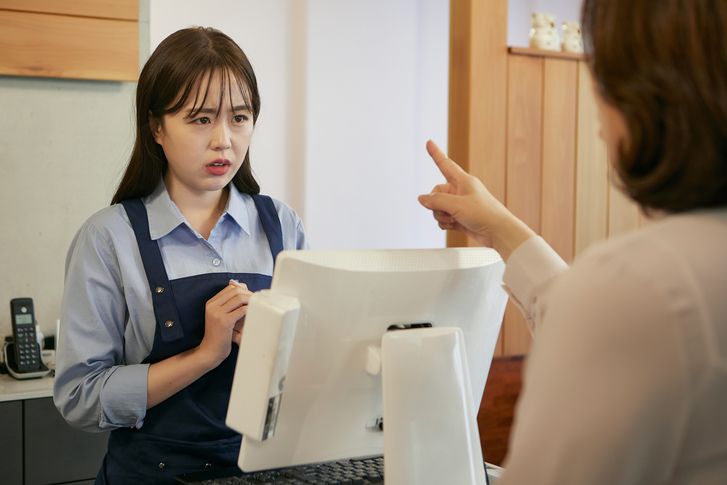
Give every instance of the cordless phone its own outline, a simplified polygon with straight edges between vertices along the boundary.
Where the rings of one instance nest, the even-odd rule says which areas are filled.
[[[37,342],[33,301],[31,298],[15,298],[10,301],[13,334],[14,340],[14,349],[16,369],[19,373],[39,371],[43,367],[40,356],[40,349]]]

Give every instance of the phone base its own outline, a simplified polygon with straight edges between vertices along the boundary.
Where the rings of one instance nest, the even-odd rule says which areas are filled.
[[[27,372],[19,372],[17,368],[14,349],[14,342],[6,342],[3,348],[4,360],[8,372],[11,377],[21,380],[45,377],[52,371],[46,367],[44,363],[41,360],[40,368],[36,370]]]

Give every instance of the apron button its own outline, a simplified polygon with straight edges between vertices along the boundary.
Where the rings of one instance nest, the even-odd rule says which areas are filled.
[[[161,286],[157,286],[155,289],[155,293],[158,294],[160,294],[164,292],[165,290],[165,288]]]
[[[161,470],[163,470],[165,467],[166,466],[164,462],[160,462],[158,465],[158,468]]]
[[[164,322],[165,327],[168,328],[169,328],[173,327],[174,323],[174,321],[170,320],[168,320]]]

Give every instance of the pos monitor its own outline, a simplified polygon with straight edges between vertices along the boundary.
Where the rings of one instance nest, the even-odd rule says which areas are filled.
[[[504,264],[494,250],[479,248],[452,249],[322,251],[284,251],[278,255],[271,288],[252,296],[240,349],[227,418],[228,425],[244,434],[238,465],[245,472],[364,456],[383,454],[386,422],[382,422],[382,379],[379,360],[382,338],[389,330],[415,327],[456,327],[462,331],[471,390],[471,411],[475,413],[479,407],[500,327],[507,298],[501,286]],[[425,415],[428,401],[420,402],[419,416]]]

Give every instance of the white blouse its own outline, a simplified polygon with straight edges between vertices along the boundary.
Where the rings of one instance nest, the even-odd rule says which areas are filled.
[[[536,337],[528,360],[504,472],[496,485],[569,484],[587,485],[666,484],[727,484],[727,208],[670,216],[634,232],[593,247],[581,255],[570,269],[539,236],[526,241],[509,257],[504,278],[506,287],[523,311]]]

